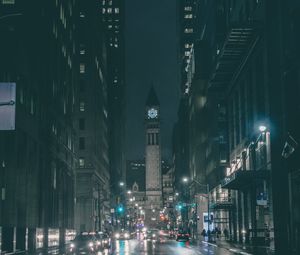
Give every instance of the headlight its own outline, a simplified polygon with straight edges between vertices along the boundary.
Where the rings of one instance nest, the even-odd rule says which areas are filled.
[[[97,245],[100,245],[102,243],[99,241],[97,241]]]
[[[116,233],[115,236],[115,238],[119,239],[120,238],[120,234],[118,233]]]
[[[93,243],[91,242],[89,242],[88,246],[91,247],[93,246]]]
[[[70,246],[72,248],[76,247],[75,246],[74,243],[71,243]]]
[[[153,233],[152,237],[156,237],[155,233],[154,235]]]
[[[128,238],[129,236],[128,232],[127,234],[126,232],[124,235],[125,238]]]
[[[107,244],[109,242],[107,240],[103,240],[105,241],[103,242]]]

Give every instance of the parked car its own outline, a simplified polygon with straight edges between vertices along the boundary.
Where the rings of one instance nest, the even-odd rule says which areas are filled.
[[[94,252],[98,250],[100,248],[94,235],[87,233],[82,233],[78,235],[71,241],[70,248],[70,252],[74,253],[79,252]]]
[[[190,236],[188,232],[184,231],[178,231],[177,235],[176,236],[176,241],[189,241]]]

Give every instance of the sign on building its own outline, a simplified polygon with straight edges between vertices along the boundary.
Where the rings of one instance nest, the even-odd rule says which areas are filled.
[[[16,84],[14,83],[0,83],[0,130],[15,130],[15,120],[16,100]]]

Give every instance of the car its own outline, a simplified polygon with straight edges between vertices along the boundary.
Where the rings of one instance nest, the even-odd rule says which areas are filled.
[[[70,251],[71,253],[82,252],[92,252],[92,253],[98,250],[99,248],[99,244],[98,246],[97,241],[94,235],[87,233],[82,233],[78,235],[71,241],[70,246]]]
[[[155,229],[149,229],[151,230],[147,230],[144,234],[144,240],[149,240],[158,241],[159,239],[159,231]]]
[[[190,237],[189,233],[185,231],[178,231],[178,232],[176,236],[176,241],[189,241]]]
[[[127,240],[131,239],[131,237],[130,232],[123,229],[121,231],[115,232],[114,237],[116,240]]]
[[[111,247],[111,239],[109,235],[109,234],[102,232],[90,232],[89,234],[93,235],[95,237],[96,241],[96,245],[98,249],[103,249],[107,248],[107,249]]]
[[[111,247],[111,239],[108,233],[105,233],[101,232],[97,234],[100,236],[100,237],[102,245],[102,247],[107,249]]]

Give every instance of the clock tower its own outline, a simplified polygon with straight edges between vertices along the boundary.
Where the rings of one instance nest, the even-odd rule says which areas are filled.
[[[160,123],[160,105],[157,96],[153,87],[151,87],[148,96],[146,103],[145,123],[146,129],[146,143],[145,154],[146,176],[146,195],[145,222],[147,226],[155,226],[159,220],[159,214],[162,207],[162,185],[161,162]]]

